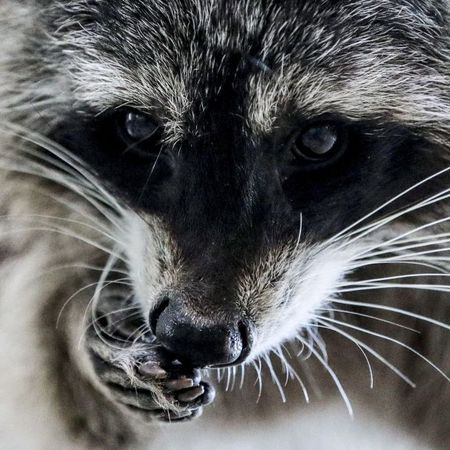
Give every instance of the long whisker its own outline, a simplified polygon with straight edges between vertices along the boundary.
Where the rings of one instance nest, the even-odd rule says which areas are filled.
[[[36,278],[60,271],[76,269],[92,271],[99,271],[99,272],[103,271],[103,267],[99,266],[92,265],[80,263],[76,263],[72,264],[64,264],[52,266],[49,267],[48,270],[42,271],[36,276]],[[124,270],[118,269],[112,269],[111,272],[120,274],[125,275],[129,275],[129,272]],[[131,278],[128,279],[131,281]]]
[[[47,166],[35,164],[31,164],[28,160],[23,159],[22,164],[16,164],[15,166],[2,164],[0,166],[3,170],[7,170],[11,172],[16,172],[36,176],[49,181],[57,183],[82,197],[112,223],[113,223],[118,227],[120,226],[114,217],[96,200],[91,195],[86,192],[86,189],[60,173],[54,171],[50,171]],[[30,167],[36,166],[35,170],[30,168]],[[103,200],[99,195],[99,201]],[[28,169],[26,165],[24,165],[28,163]]]
[[[415,329],[395,322],[375,316],[342,309],[328,307],[325,308],[321,308],[316,311],[320,312],[321,311],[328,312],[330,311],[347,315],[360,317],[365,318],[394,326],[400,328],[419,334],[421,332]]]
[[[98,282],[92,282],[79,289],[68,298],[65,302],[61,308],[57,317],[57,319],[55,327],[59,329],[59,324],[62,317],[62,315],[65,309],[72,300],[78,295],[86,290],[95,286],[97,286]],[[107,286],[117,284],[122,284],[124,280],[128,280],[128,278],[124,279],[122,279],[112,280],[108,282]]]
[[[110,194],[107,190],[102,187],[98,180],[90,171],[82,160],[76,157],[66,149],[60,145],[42,135],[26,129],[16,124],[8,122],[6,126],[20,138],[46,150],[62,161],[69,167],[84,178],[91,186],[95,187],[96,191],[101,193],[103,199],[107,199],[111,206],[120,211],[122,207],[116,198]],[[37,154],[38,158],[43,155]]]
[[[297,336],[297,339],[310,349],[311,352],[322,365],[329,374],[333,380],[347,408],[347,411],[352,418],[354,415],[353,409],[349,398],[338,377],[334,371],[323,357],[309,343],[300,336]]]
[[[385,241],[381,244],[370,248],[361,253],[359,256],[361,256],[367,253],[380,247],[380,245],[384,245],[386,246],[392,244],[398,240],[411,235],[427,229],[450,221],[450,217],[445,217],[420,226],[399,235],[387,241]]]
[[[106,203],[120,214],[123,208],[115,197],[108,193],[108,191],[101,186],[98,180],[85,165],[82,160],[76,157],[58,144],[49,140],[45,137],[30,130],[27,130],[15,124],[7,123],[7,128],[3,131],[7,133],[11,132],[17,137],[21,138],[23,142],[28,142],[47,151],[57,159],[50,158],[42,152],[38,152],[35,148],[23,148],[19,149],[26,155],[31,156],[40,160],[46,164],[38,164],[37,162],[22,158],[16,154],[13,155],[16,161],[23,161],[23,164],[14,166],[7,166],[4,168],[46,178],[52,181],[56,181],[82,196],[93,205],[110,220],[115,221],[98,202],[94,201],[94,196],[102,203]],[[33,170],[32,167],[39,167],[39,170]],[[24,169],[28,166],[28,170]],[[52,176],[48,175],[50,172]]]
[[[257,402],[258,403],[262,395],[262,389],[263,385],[262,380],[262,367],[261,360],[259,357],[257,360],[252,362],[252,366],[254,367],[256,374],[257,377],[254,384],[258,384],[258,394],[256,403]]]
[[[275,371],[273,368],[273,366],[269,356],[264,354],[263,358],[266,363],[267,366],[271,375],[272,380],[277,387],[278,389],[283,403],[286,403],[287,400],[284,391],[282,384],[281,384]]]
[[[294,254],[296,254],[300,245],[302,236],[303,228],[303,215],[304,214],[300,213],[300,217],[299,230],[297,239],[296,244],[294,250]]]
[[[364,279],[355,281],[343,282],[337,284],[337,286],[344,286],[366,284],[378,283],[384,281],[389,281],[406,279],[415,278],[421,278],[425,277],[434,278],[441,278],[450,277],[450,274],[422,273],[413,273],[411,274],[407,274],[384,277],[369,279]]]
[[[41,196],[49,199],[56,204],[60,205],[65,209],[74,213],[82,217],[93,224],[102,226],[107,231],[111,229],[111,225],[115,229],[119,231],[123,231],[120,221],[120,215],[112,215],[108,213],[108,215],[102,214],[99,218],[99,215],[87,210],[86,205],[82,206],[75,202],[67,202],[67,198],[54,195],[48,190],[36,187],[35,190]],[[104,221],[105,218],[107,222]]]
[[[101,293],[108,285],[106,282],[108,276],[111,270],[114,266],[118,259],[114,255],[110,255],[106,262],[104,270],[101,274],[98,282],[95,288],[95,291],[88,304],[85,311],[83,323],[85,323],[89,309],[91,313],[91,320],[95,319],[95,313],[97,306]],[[107,342],[103,337],[95,321],[94,322],[94,329],[98,337],[107,345],[112,346],[111,343]],[[83,337],[83,333],[81,333],[79,344],[80,347]]]
[[[450,242],[450,234],[446,234],[445,239],[439,239],[438,235],[434,236],[416,236],[411,239],[406,239],[398,241],[396,246],[391,245],[392,241],[385,241],[378,245],[364,251],[357,256],[358,260],[369,257],[378,257],[382,255],[395,253],[396,254],[401,254],[407,250],[415,249],[432,246],[441,245]],[[400,245],[410,243],[413,242],[413,244],[407,245]],[[384,249],[377,251],[372,250]]]
[[[412,289],[428,291],[439,292],[450,292],[450,285],[417,284],[395,283],[368,283],[360,282],[361,286],[352,288],[337,289],[336,292],[339,293],[346,293],[353,292],[368,291],[388,289]]]
[[[98,324],[101,319],[106,318],[112,315],[117,314],[121,312],[132,311],[132,310],[137,311],[126,316],[122,318],[111,323],[111,327],[112,326],[116,325],[126,320],[133,319],[131,318],[138,317],[141,313],[138,307],[131,307],[129,308],[125,308],[108,313],[102,315],[95,318],[95,319],[88,323],[83,333],[86,334],[93,325],[94,327],[94,321]],[[99,324],[99,328],[101,328],[101,333],[119,342],[126,343],[129,341],[112,334],[103,328]]]
[[[55,327],[58,329],[63,313],[65,309],[71,301],[73,299],[79,294],[84,291],[90,288],[92,288],[98,283],[96,282],[92,282],[94,283],[90,283],[79,289],[74,293],[65,301],[58,314]]]
[[[415,313],[402,309],[394,307],[377,304],[361,302],[345,300],[340,298],[333,299],[334,303],[342,304],[352,306],[356,306],[392,312],[402,315],[410,317],[432,324],[450,331],[450,325],[444,323],[426,316]]]
[[[370,259],[363,262],[357,261],[353,264],[349,264],[350,268],[353,270],[371,266],[386,265],[407,266],[411,266],[424,267],[435,270],[440,273],[448,273],[448,271],[445,267],[435,263],[441,261],[441,258],[426,258],[422,257],[420,261],[412,259],[405,258],[401,260],[394,258],[388,258]]]
[[[227,379],[225,389],[226,392],[229,392],[230,388],[231,380],[231,371],[229,367],[227,368],[226,369]]]
[[[152,176],[162,153],[163,147],[161,147],[155,160],[148,174],[143,187],[141,193],[139,197],[138,202],[140,204],[143,196],[147,187],[150,182]]]
[[[327,322],[331,322],[338,325],[341,325],[347,328],[353,329],[362,333],[377,337],[381,339],[389,341],[394,343],[406,349],[414,354],[419,357],[426,362],[432,367],[450,383],[450,379],[448,375],[428,358],[410,346],[398,340],[388,336],[354,325],[334,319],[324,317],[320,320],[324,320]]]
[[[306,403],[310,403],[310,398],[305,383],[294,369],[289,363],[284,356],[281,350],[276,350],[275,353],[278,357],[282,363],[286,373],[287,378],[286,379],[285,386],[287,383],[289,378],[297,380],[300,386],[304,396]]]
[[[409,253],[397,255],[390,257],[384,258],[387,260],[391,259],[400,261],[402,260],[413,259],[419,257],[422,259],[422,257],[428,257],[428,255],[433,255],[441,253],[448,252],[450,249],[449,247],[445,247],[443,248],[431,249],[429,250],[418,252]],[[448,257],[442,256],[439,255],[438,258],[444,261],[449,259]]]
[[[338,240],[348,235],[348,232],[374,215],[385,208],[404,196],[430,181],[449,171],[450,167],[446,167],[448,168],[443,169],[424,179],[398,194],[369,213],[356,221],[336,234],[327,241],[330,243],[334,243]]]
[[[244,385],[245,379],[245,373],[246,375],[245,366],[246,368],[245,364],[241,364],[240,367],[241,372],[241,376],[239,385],[239,389],[242,390]]]
[[[133,339],[133,345],[149,332],[148,324],[144,323],[139,327],[127,338],[127,342],[129,342]]]
[[[0,235],[6,236],[6,235],[10,236],[11,235],[34,231],[49,232],[58,234],[75,239],[91,246],[107,254],[113,254],[121,260],[126,263],[127,262],[123,257],[118,254],[114,254],[112,250],[108,248],[94,240],[78,234],[70,230],[62,229],[55,226],[53,228],[41,226],[39,227],[33,227],[20,229],[14,228],[16,229],[1,232]]]
[[[98,233],[112,241],[123,246],[125,246],[124,242],[119,242],[119,240],[106,231],[101,229],[97,226],[92,225],[78,220],[65,218],[55,216],[45,215],[32,214],[28,215],[16,216],[8,215],[0,216],[0,220],[4,220],[11,221],[20,220],[36,222],[32,219],[41,219],[45,225],[47,223],[42,220],[47,219],[53,222],[61,222],[64,224],[69,224],[78,225],[90,230],[94,231]]]
[[[429,202],[425,203],[420,203],[405,209],[398,213],[390,216],[386,219],[380,220],[369,226],[365,227],[365,230],[358,230],[358,234],[350,239],[347,238],[341,246],[341,248],[346,247],[352,244],[386,225],[403,216],[410,213],[443,200],[450,198],[450,195],[446,195],[445,197],[440,197]],[[450,220],[450,218],[447,217],[436,221],[431,224],[427,224],[419,228],[422,230],[428,228],[432,226],[436,226]],[[407,235],[420,231],[416,228],[414,232],[413,230],[404,235]]]
[[[369,385],[372,390],[374,387],[374,375],[371,363],[365,351],[357,341],[358,340],[353,340],[352,343],[356,346],[363,356],[367,365],[369,373]],[[322,328],[329,329],[328,327],[323,325],[318,324],[316,325],[318,328]],[[320,317],[316,317],[316,319],[320,319]],[[321,320],[320,323],[322,323]]]
[[[308,327],[308,333],[312,340],[312,346],[316,345],[322,355],[324,359],[324,360],[328,362],[328,358],[329,359],[327,350],[326,345],[324,341],[318,332],[318,328],[314,326],[314,323],[313,326]]]
[[[416,387],[415,383],[401,371],[384,357],[377,352],[365,343],[339,328],[336,327],[331,324],[320,320],[320,324],[324,327],[337,333],[357,344],[371,354],[377,359],[381,362],[409,385],[414,388]]]

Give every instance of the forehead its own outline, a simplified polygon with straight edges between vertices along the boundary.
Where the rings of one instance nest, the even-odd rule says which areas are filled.
[[[213,105],[220,109],[224,107],[219,98],[235,113],[243,116],[252,130],[268,132],[279,116],[293,109],[307,117],[335,111],[353,118],[387,116],[406,122],[422,123],[437,113],[436,106],[449,101],[445,98],[446,72],[438,42],[444,31],[444,19],[437,8],[425,2],[397,1],[321,1],[314,0],[275,2],[254,0],[176,0],[171,2],[134,0],[117,3],[95,1],[83,12],[81,6],[60,28],[63,43],[70,50],[71,75],[76,85],[78,98],[100,110],[125,104],[151,111],[170,124],[173,133],[180,135],[190,115],[205,112]]]

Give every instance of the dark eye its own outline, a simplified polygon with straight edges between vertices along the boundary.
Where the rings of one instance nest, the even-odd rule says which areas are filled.
[[[126,151],[139,149],[140,151],[145,152],[146,150],[150,153],[154,151],[154,147],[159,145],[161,140],[162,128],[156,121],[146,114],[136,111],[131,110],[120,113],[119,122],[119,126],[121,130],[121,137],[128,146]]]
[[[336,155],[341,150],[344,143],[343,141],[343,137],[336,125],[328,123],[323,124],[318,124],[310,126],[302,131],[297,137],[294,142],[293,151],[297,157],[301,157],[308,160],[319,161],[326,160]]]

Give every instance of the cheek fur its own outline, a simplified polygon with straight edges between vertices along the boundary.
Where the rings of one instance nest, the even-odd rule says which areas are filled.
[[[260,313],[258,318],[257,337],[252,356],[255,357],[272,349],[293,338],[303,329],[308,327],[320,309],[324,307],[331,301],[346,273],[351,271],[352,258],[358,249],[339,250],[332,247],[307,247],[300,249],[281,280],[272,291],[263,296],[259,296],[259,305],[254,303],[252,306],[255,311],[259,309]]]
[[[158,284],[160,281],[160,266],[158,260],[158,250],[156,236],[149,232],[148,227],[138,215],[130,211],[125,218],[126,241],[127,245],[125,251],[127,255],[128,262],[131,279],[133,280],[134,291],[136,295],[136,300],[142,305],[143,309],[147,310],[159,289]]]
[[[182,266],[178,249],[160,221],[153,217],[149,216],[144,219],[130,210],[125,219],[126,236],[124,240],[127,245],[124,250],[127,256],[130,275],[137,300],[142,306],[145,314],[149,312],[155,304],[159,295],[162,291],[175,284],[180,277],[182,270]]]

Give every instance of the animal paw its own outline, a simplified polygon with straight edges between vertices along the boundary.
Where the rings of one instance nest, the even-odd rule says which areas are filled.
[[[162,422],[178,422],[191,420],[202,415],[203,407],[213,402],[215,395],[215,391],[212,385],[201,380],[201,371],[184,366],[177,361],[152,339],[142,339],[138,342],[124,339],[123,333],[119,335],[113,335],[109,332],[102,334],[97,327],[88,334],[87,345],[97,380],[100,384],[103,392],[121,408],[147,422],[157,421]]]

